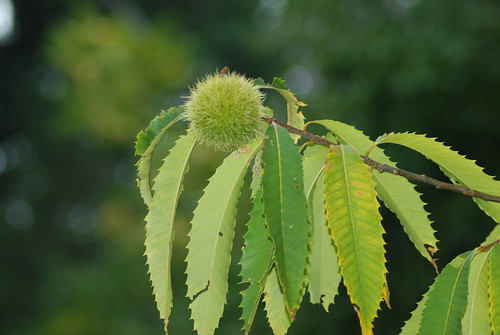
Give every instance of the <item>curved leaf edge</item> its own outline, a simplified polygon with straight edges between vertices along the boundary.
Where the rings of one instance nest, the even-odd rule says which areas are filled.
[[[145,252],[146,260],[154,297],[161,318],[165,320],[165,329],[168,324],[168,320],[172,306],[172,294],[170,278],[170,264],[172,252],[176,211],[179,197],[182,192],[182,186],[184,177],[189,169],[189,161],[195,145],[195,139],[188,134],[182,136],[176,141],[176,145],[164,159],[158,174],[155,179],[157,189],[161,185],[164,191],[158,190],[155,197],[151,201],[148,212],[145,219],[146,223],[145,228]],[[163,218],[164,212],[162,205],[166,199],[171,200],[172,207],[166,208],[169,212],[167,218]],[[158,261],[165,261],[166,277],[162,286],[160,272],[164,269],[161,264],[158,270]],[[175,160],[178,167],[178,175],[172,175],[172,171],[169,160]],[[165,179],[173,183],[165,187]],[[183,160],[183,164],[179,166],[179,159]]]
[[[413,132],[407,132],[395,133],[393,132],[379,137],[373,146],[389,143],[404,146],[418,152],[437,165],[447,178],[453,183],[473,190],[482,192],[493,195],[500,196],[500,180],[484,172],[484,168],[478,165],[476,160],[470,159],[434,137],[429,137],[425,134],[420,134]],[[483,212],[492,218],[495,222],[500,223],[500,203],[490,202],[473,196],[474,201]],[[416,144],[413,148],[410,142],[414,140],[425,142],[426,150],[418,149]],[[441,150],[441,162],[438,161],[437,156],[432,157],[429,151],[436,150]],[[457,173],[457,167],[462,169],[461,174]],[[451,162],[448,164],[443,164],[444,159]],[[450,170],[446,165],[450,165],[454,171]],[[464,171],[469,174],[465,176]],[[452,164],[451,160],[455,160]],[[474,172],[474,175],[469,175]]]
[[[258,184],[258,189],[252,198],[253,207],[250,211],[250,217],[246,225],[247,230],[243,237],[244,243],[242,250],[242,255],[238,264],[241,268],[239,275],[241,278],[240,284],[250,284],[240,292],[242,299],[239,308],[243,311],[239,319],[244,322],[241,329],[247,334],[249,333],[258,307],[265,289],[266,281],[272,267],[272,263],[273,247],[268,234],[264,215],[261,184]],[[256,260],[256,254],[250,254],[252,246],[254,248],[253,252],[258,252],[261,258],[267,254],[267,264],[260,264],[262,272],[258,278],[244,278],[249,271],[247,267],[250,266],[255,270],[255,264],[248,263]],[[253,306],[248,310],[248,299],[253,302]],[[258,237],[257,234],[263,234],[266,236],[260,236],[260,241],[253,240]],[[258,246],[253,243],[262,243],[259,250],[254,249]],[[254,292],[255,296],[248,296]],[[258,178],[254,173],[254,179]]]
[[[195,283],[189,284],[189,276],[194,274],[189,270],[190,266],[190,254],[192,247],[192,240],[193,226],[188,234],[189,240],[187,248],[188,252],[186,259],[188,265],[185,273],[188,277],[186,283],[188,286],[187,296],[190,300],[191,318],[194,322],[194,328],[200,334],[210,334],[218,327],[218,323],[223,313],[223,309],[226,303],[226,296],[228,284],[227,278],[229,269],[231,255],[231,251],[233,247],[234,229],[235,221],[233,221],[230,236],[225,233],[219,236],[230,237],[229,251],[227,255],[228,261],[226,272],[222,274],[227,279],[223,282],[218,283],[223,286],[223,299],[222,310],[216,321],[212,320],[209,322],[216,322],[214,327],[211,326],[207,328],[197,322],[195,315],[199,313],[194,311],[208,299],[207,295],[213,295],[217,284],[212,277],[217,274],[211,270],[211,274],[205,283],[203,283],[203,287]],[[262,148],[262,139],[264,138],[260,137],[253,140],[246,145],[237,149],[231,153],[225,158],[223,163],[217,168],[215,172],[208,180],[209,182],[203,191],[203,193],[197,203],[191,223],[192,226],[201,204],[209,198],[207,191],[214,186],[217,179],[221,177],[221,169],[229,158],[234,159],[240,158],[245,159],[243,167],[234,182],[239,184],[237,190],[238,194],[234,194],[235,204],[231,207],[236,211],[237,204],[240,198],[245,176],[249,169],[249,166],[253,158]],[[246,158],[242,158],[243,155],[249,155]],[[237,189],[233,187],[233,192]],[[193,288],[192,286],[198,286]]]
[[[429,232],[433,238],[425,240],[418,235],[418,242],[411,232],[416,230],[411,223],[395,208],[391,206],[392,201],[391,198],[386,199],[381,189],[384,185],[380,179],[387,174],[382,174],[375,171],[372,175],[376,183],[377,195],[387,208],[396,215],[408,237],[415,247],[421,254],[425,258],[432,264],[434,268],[438,271],[437,265],[433,256],[438,250],[437,243],[439,242],[435,236],[436,230],[432,227],[433,221],[429,219],[429,214],[424,207],[428,204],[421,199],[422,194],[415,189],[416,185],[405,179],[411,187],[411,189],[421,205],[422,215],[425,215],[425,220],[421,219],[428,224]],[[315,120],[309,122],[305,125],[306,129],[309,124],[317,124],[321,125],[327,129],[343,143],[352,145],[352,141],[345,138],[346,134],[339,135],[337,130],[327,125],[327,122],[332,122],[341,126],[349,129],[349,133],[353,131],[360,134],[364,139],[370,143],[374,143],[364,132],[351,125],[337,121],[324,119],[326,120]],[[379,162],[392,166],[397,167],[397,162],[395,162],[385,153],[383,148],[379,148],[381,157],[384,159]],[[399,178],[390,174],[389,177],[394,177]],[[356,147],[359,151],[363,152]]]
[[[306,290],[308,278],[308,257],[310,252],[311,234],[311,228],[308,218],[308,214],[306,205],[307,201],[304,188],[302,157],[289,132],[278,124],[272,123],[266,133],[263,151],[264,172],[262,180],[264,208],[269,234],[274,247],[275,266],[277,271],[280,286],[285,298],[285,303],[291,320],[295,319],[295,314],[299,308]],[[277,183],[279,187],[287,186],[288,191],[293,190],[289,194],[302,201],[294,207],[289,201],[273,201],[276,199],[283,200],[288,197],[281,196],[281,190],[277,198],[272,198],[277,195],[274,193],[276,176],[271,176],[270,171],[275,168],[280,172],[284,165],[296,164],[294,171],[289,166],[283,170],[287,173],[294,173],[293,180],[286,179],[289,175],[282,174]],[[291,275],[288,265],[297,261],[301,264],[292,267],[300,266],[301,273],[295,273],[301,276],[300,280]],[[303,238],[296,233],[299,228],[306,229],[307,235],[306,240],[290,240],[290,234]],[[266,165],[266,155],[273,161],[273,155],[277,155],[277,163]],[[305,247],[304,259],[296,254],[297,250]],[[292,229],[293,224],[284,222],[291,219],[295,220],[296,226]],[[295,210],[296,218],[289,213],[291,209]],[[284,150],[288,153],[287,159],[283,159]],[[288,211],[282,208],[283,203],[287,205]],[[292,248],[291,244],[295,244],[296,249]],[[301,224],[306,225],[301,228]],[[293,283],[294,287],[290,287]]]
[[[163,111],[152,120],[148,128],[137,135],[136,148],[135,155],[142,155],[136,164],[137,170],[137,184],[144,202],[148,206],[151,204],[153,196],[152,192],[151,169],[151,164],[152,156],[157,144],[159,143],[168,129],[182,118],[183,108],[172,107],[167,111]]]

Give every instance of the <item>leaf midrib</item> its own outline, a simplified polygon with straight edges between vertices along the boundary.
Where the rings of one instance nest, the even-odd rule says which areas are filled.
[[[456,296],[456,289],[458,285],[459,280],[463,270],[468,265],[469,259],[470,257],[475,255],[475,253],[471,253],[460,267],[459,271],[455,279],[453,286],[451,298],[449,301],[446,316],[444,325],[443,334],[446,334],[448,328],[450,312],[454,300]]]
[[[276,137],[278,161],[279,187],[280,212],[280,217],[281,239],[281,243],[283,247],[283,251],[285,248],[285,236],[284,225],[285,227],[284,218],[283,193],[283,181],[281,152],[281,148],[277,125],[274,125],[274,129]],[[287,258],[283,256],[284,265],[284,269],[286,277],[286,281],[288,282],[288,271]],[[284,292],[289,291],[285,287]],[[285,298],[287,295],[285,293]]]
[[[480,284],[480,280],[484,265],[488,263],[488,257],[484,257],[477,273],[477,279],[473,290],[469,290],[469,294],[472,292],[476,292],[477,288]],[[471,299],[472,299],[471,304],[471,309],[470,313],[471,317],[471,321],[469,325],[469,332],[467,333],[471,334],[472,326],[474,319],[473,317],[474,313],[475,304],[474,301],[478,294],[474,294]]]
[[[348,200],[350,222],[353,234],[353,242],[355,251],[356,261],[356,265],[358,269],[356,272],[358,278],[358,282],[361,283],[361,271],[359,271],[359,265],[360,263],[358,250],[357,243],[356,231],[354,223],[352,203],[351,190],[349,182],[349,179],[347,171],[346,158],[344,153],[345,147],[340,145],[342,152],[342,162],[343,166],[346,185],[346,188]]]
[[[224,225],[227,219],[228,208],[232,198],[234,197],[235,190],[238,183],[241,183],[241,176],[242,172],[246,169],[248,161],[254,156],[250,155],[247,160],[245,164],[242,165],[240,170],[232,185],[230,195],[226,199],[222,212],[223,214],[219,223],[218,228],[218,232],[221,232],[221,229]],[[216,237],[216,245],[213,253],[213,257],[211,257],[210,274],[207,283],[208,287],[208,291],[210,291],[210,287],[211,279],[214,273],[216,256],[218,253],[217,251],[221,243],[221,239]],[[211,304],[207,304],[207,306],[211,306]],[[197,293],[204,291],[202,290]],[[211,297],[211,295],[208,296]]]

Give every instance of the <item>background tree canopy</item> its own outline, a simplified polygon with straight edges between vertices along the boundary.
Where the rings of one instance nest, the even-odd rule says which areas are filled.
[[[9,335],[42,334],[163,334],[163,328],[153,301],[143,253],[145,213],[134,182],[133,141],[136,133],[161,109],[179,105],[196,78],[226,66],[238,72],[271,81],[274,76],[285,77],[288,86],[310,105],[303,112],[308,119],[330,118],[351,124],[371,135],[394,131],[415,131],[437,137],[485,167],[489,174],[500,176],[500,131],[500,61],[500,4],[495,1],[465,1],[395,0],[360,2],[287,0],[233,1],[140,1],[124,0],[32,2],[0,0],[0,19],[9,18],[9,3],[13,10],[13,31],[4,28],[0,40],[0,236],[2,271],[0,278],[0,333]],[[434,278],[434,269],[416,252],[391,215],[384,207],[384,229],[389,232],[388,266],[393,305],[391,310],[384,307],[374,325],[378,334],[396,334]],[[439,264],[441,268],[460,252],[471,249],[481,242],[494,224],[466,198],[420,185],[440,239]],[[192,329],[183,283],[186,234],[194,206],[222,154],[207,149],[194,152],[195,159],[180,206],[178,239],[175,247],[173,277],[177,290],[170,329],[173,334],[189,334]],[[304,304],[288,334],[322,334],[334,328],[344,333],[358,332],[358,323],[344,291],[328,314],[318,306]],[[440,178],[440,172],[426,161],[404,149],[392,149],[391,153],[406,169]],[[219,334],[235,334],[241,328],[238,291],[231,291]],[[258,315],[253,332],[270,333],[263,314]],[[285,105],[270,92],[267,99],[284,115]],[[239,281],[236,263],[230,273],[234,284]],[[167,139],[164,149],[172,145]]]

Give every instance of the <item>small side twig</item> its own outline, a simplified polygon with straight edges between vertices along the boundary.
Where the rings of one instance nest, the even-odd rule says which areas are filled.
[[[479,198],[488,201],[500,203],[500,196],[497,196],[481,192],[461,186],[449,183],[443,182],[425,175],[418,174],[405,170],[397,168],[384,164],[378,162],[366,156],[362,155],[361,156],[365,164],[373,168],[382,173],[385,172],[401,176],[409,180],[415,181],[428,184],[438,189],[448,190],[468,196]],[[332,146],[336,146],[336,144],[326,139],[310,133],[304,130],[301,130],[291,126],[283,122],[272,118],[266,117],[265,120],[269,123],[276,123],[291,133],[297,134],[312,141],[312,142],[329,147]]]
[[[497,240],[489,244],[484,246],[480,246],[476,249],[478,249],[478,251],[485,252],[489,251],[494,245],[500,243],[500,239],[497,239]]]

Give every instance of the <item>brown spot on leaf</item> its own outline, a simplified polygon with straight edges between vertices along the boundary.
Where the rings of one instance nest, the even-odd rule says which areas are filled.
[[[365,196],[366,193],[363,191],[358,190],[353,193],[358,197],[362,197],[361,198]]]
[[[359,313],[360,311],[359,305],[358,307],[356,304],[352,304],[353,307],[356,312]]]

